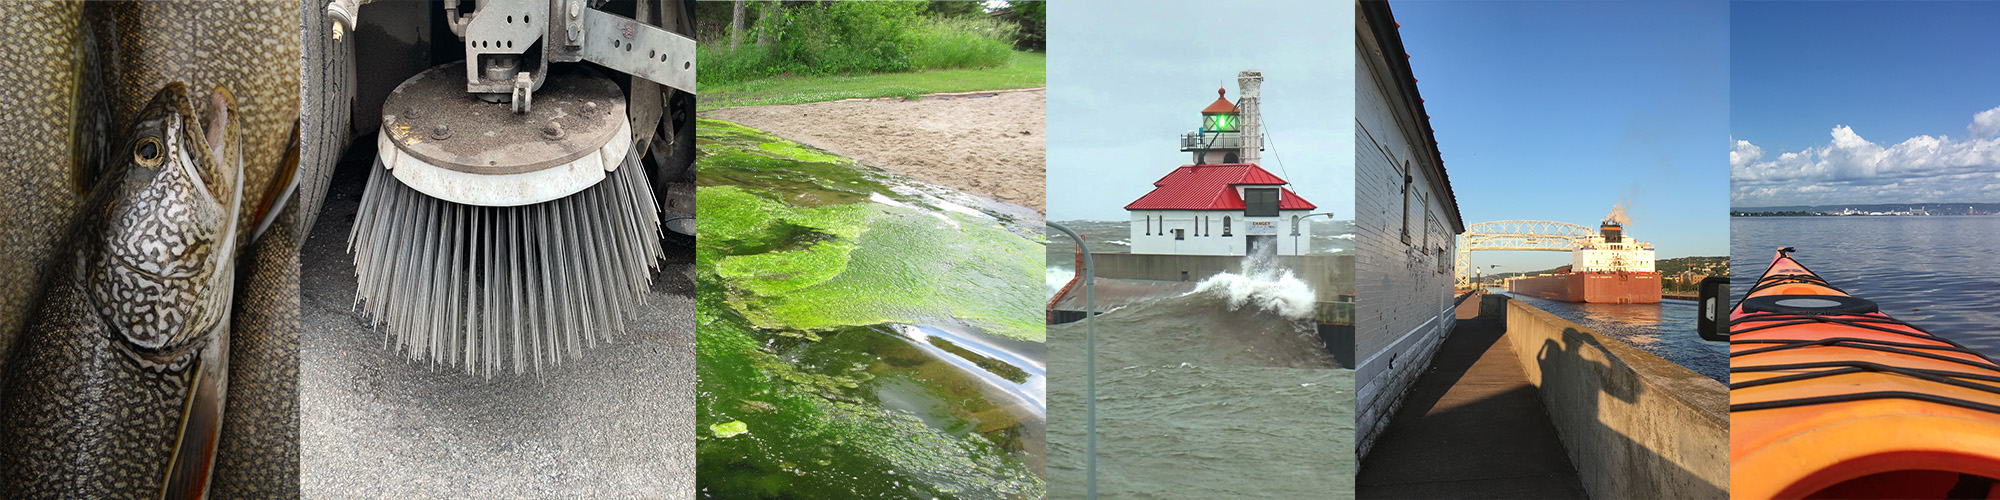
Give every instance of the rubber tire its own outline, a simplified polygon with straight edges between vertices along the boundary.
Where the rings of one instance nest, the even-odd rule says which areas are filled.
[[[325,19],[322,1],[302,0],[301,21],[302,45],[300,109],[300,175],[298,222],[300,234],[309,234],[322,205],[336,165],[353,140],[351,114],[355,95],[354,36],[350,32],[340,41],[334,41],[331,36],[332,22]]]

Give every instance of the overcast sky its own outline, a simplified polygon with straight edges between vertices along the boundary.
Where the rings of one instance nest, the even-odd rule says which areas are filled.
[[[1179,152],[1179,134],[1200,128],[1200,110],[1216,99],[1216,88],[1225,88],[1232,103],[1238,96],[1237,72],[1249,68],[1263,71],[1261,103],[1267,139],[1261,166],[1291,182],[1296,193],[1339,219],[1353,218],[1353,5],[1321,0],[1281,1],[1181,2],[1088,0],[1048,2],[1048,220],[1127,220],[1123,206],[1152,190],[1152,182],[1191,160],[1191,154]]]
[[[2000,59],[2000,2],[1736,2],[1731,9],[1731,123],[1732,205],[1740,207],[1793,205],[1929,202],[2000,202]]]
[[[1504,220],[1547,220],[1594,226],[1621,202],[1632,219],[1626,233],[1656,246],[1658,258],[1728,255],[1728,175],[1717,146],[1729,137],[1729,11],[1727,2],[1392,2],[1392,6],[1466,224]],[[1567,252],[1476,252],[1474,266],[1503,265],[1522,272],[1569,264]]]

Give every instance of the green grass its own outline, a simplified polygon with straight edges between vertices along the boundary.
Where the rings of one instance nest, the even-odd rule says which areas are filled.
[[[843,76],[782,76],[730,84],[706,85],[700,89],[698,109],[704,110],[731,107],[779,104],[798,104],[856,98],[900,97],[913,98],[921,94],[1045,87],[1045,53],[1014,51],[1005,66],[990,68],[940,70]]]

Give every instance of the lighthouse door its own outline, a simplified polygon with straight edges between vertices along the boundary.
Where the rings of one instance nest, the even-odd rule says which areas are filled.
[[[1271,256],[1277,254],[1277,245],[1276,236],[1272,235],[1246,235],[1246,255]]]

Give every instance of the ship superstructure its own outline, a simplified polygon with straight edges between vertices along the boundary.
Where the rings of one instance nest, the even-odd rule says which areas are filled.
[[[1575,302],[1610,303],[1657,303],[1660,299],[1660,275],[1655,269],[1655,252],[1651,245],[1625,235],[1622,223],[1615,220],[1606,220],[1600,225],[1600,230],[1572,252],[1572,264],[1558,269],[1557,274],[1510,279],[1507,283],[1510,292],[1547,299]]]

